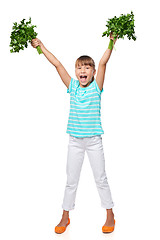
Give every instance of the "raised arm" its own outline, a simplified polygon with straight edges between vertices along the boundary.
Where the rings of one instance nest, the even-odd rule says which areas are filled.
[[[35,49],[38,46],[40,46],[41,49],[46,58],[50,61],[49,62],[55,66],[57,71],[61,78],[63,82],[66,86],[68,89],[71,79],[70,75],[68,73],[61,63],[52,53],[47,50],[41,41],[37,38],[36,39],[32,39],[31,44]]]
[[[100,61],[99,63],[96,79],[96,81],[98,85],[100,90],[102,90],[104,82],[105,75],[106,65],[111,55],[113,49],[111,50],[108,48],[105,52]],[[110,39],[114,40],[114,45],[117,39],[115,41],[112,35],[110,33]]]

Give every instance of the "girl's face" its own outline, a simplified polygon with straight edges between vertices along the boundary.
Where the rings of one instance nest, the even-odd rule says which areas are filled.
[[[80,65],[76,66],[75,71],[76,76],[79,81],[80,85],[80,87],[85,87],[89,86],[90,83],[92,79],[96,72],[96,70],[92,69],[94,68],[89,65],[82,65],[78,64]]]

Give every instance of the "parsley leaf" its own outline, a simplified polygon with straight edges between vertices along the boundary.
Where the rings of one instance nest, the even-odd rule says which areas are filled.
[[[107,27],[107,29],[104,33],[103,31],[102,37],[105,37],[103,36],[107,35],[107,38],[112,32],[115,41],[118,35],[118,39],[120,38],[124,39],[125,34],[129,40],[132,39],[135,41],[136,39],[134,28],[134,15],[132,10],[131,13],[126,15],[122,14],[121,15],[118,19],[116,16],[114,18],[108,19],[106,27]],[[110,40],[109,49],[112,49],[113,47],[113,40]]]
[[[29,21],[25,22],[26,19],[24,19],[18,24],[17,22],[13,23],[12,31],[11,34],[10,38],[11,38],[10,44],[9,46],[11,47],[10,51],[11,53],[16,52],[20,52],[18,51],[23,50],[28,47],[28,43],[30,43],[32,39],[35,39],[38,34],[34,30],[35,27],[37,27],[36,25],[32,25],[31,22],[31,18],[30,16]],[[39,54],[43,53],[39,45],[37,48],[37,50]]]

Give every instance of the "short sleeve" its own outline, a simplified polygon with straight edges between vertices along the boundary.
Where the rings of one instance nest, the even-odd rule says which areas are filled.
[[[67,93],[71,93],[72,91],[73,82],[73,78],[72,77],[69,85],[69,88],[67,89]]]
[[[102,90],[100,90],[98,85],[95,79],[95,85],[96,89],[100,94],[104,91],[102,87]]]

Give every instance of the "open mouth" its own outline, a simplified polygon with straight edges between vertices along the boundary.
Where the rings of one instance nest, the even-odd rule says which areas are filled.
[[[83,82],[84,81],[87,79],[87,76],[85,75],[81,75],[80,78]]]

